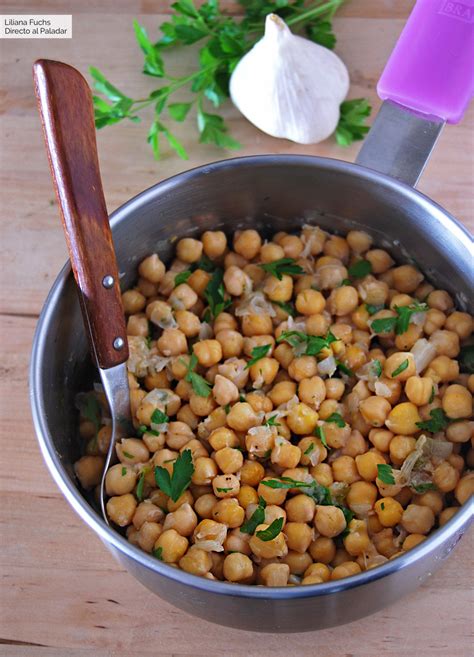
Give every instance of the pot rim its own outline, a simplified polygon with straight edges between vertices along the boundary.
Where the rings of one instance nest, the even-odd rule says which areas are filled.
[[[365,584],[393,574],[409,565],[417,562],[436,550],[450,537],[456,538],[454,544],[446,547],[446,556],[457,543],[459,532],[464,533],[474,516],[472,500],[468,500],[449,521],[412,550],[375,568],[341,580],[306,586],[290,587],[268,587],[227,583],[203,578],[169,566],[134,546],[116,531],[110,528],[90,505],[70,478],[60,457],[54,448],[54,442],[47,425],[41,380],[41,366],[45,351],[46,329],[53,309],[62,293],[71,272],[69,261],[60,271],[46,299],[36,327],[33,343],[29,374],[29,392],[33,421],[43,458],[53,478],[66,499],[83,521],[106,543],[147,569],[155,572],[169,579],[202,591],[237,597],[259,599],[297,599],[328,595]],[[211,173],[217,169],[231,169],[243,166],[279,165],[290,166],[295,164],[318,165],[331,170],[353,174],[360,178],[381,184],[387,189],[408,197],[419,203],[458,239],[462,241],[467,237],[472,245],[472,238],[466,228],[440,206],[424,195],[407,185],[370,169],[336,159],[302,155],[260,155],[227,159],[207,164],[179,173],[148,188],[126,202],[111,214],[110,221],[112,229],[151,197],[172,192],[177,187],[183,186],[190,179]]]

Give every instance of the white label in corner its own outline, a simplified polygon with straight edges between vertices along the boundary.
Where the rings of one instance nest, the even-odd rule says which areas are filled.
[[[31,15],[22,15],[0,15],[0,38],[11,39],[68,39],[72,38],[72,15],[51,15],[47,14]]]

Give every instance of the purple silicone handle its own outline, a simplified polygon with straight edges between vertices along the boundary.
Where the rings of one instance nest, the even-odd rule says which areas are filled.
[[[379,97],[384,100],[388,99],[429,118],[437,117],[449,123],[456,123],[460,121],[474,92],[474,0],[463,0],[459,2],[452,0],[418,0],[388,62],[377,87]]]

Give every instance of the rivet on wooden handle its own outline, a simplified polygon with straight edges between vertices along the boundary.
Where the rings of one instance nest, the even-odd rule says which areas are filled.
[[[81,301],[86,327],[88,326],[98,366],[106,369],[124,362],[128,357],[126,330],[119,285],[119,276],[101,181],[97,153],[92,98],[88,83],[77,70],[63,63],[49,60],[38,60],[34,65],[33,73],[36,93],[54,184],[58,199],[73,272],[82,297]]]

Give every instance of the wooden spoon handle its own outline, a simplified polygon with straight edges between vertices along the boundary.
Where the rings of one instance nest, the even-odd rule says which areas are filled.
[[[127,360],[128,356],[125,321],[121,300],[118,271],[100,175],[96,142],[92,98],[88,83],[77,70],[63,63],[49,60],[37,60],[33,69],[37,101],[42,120],[45,140],[74,276],[80,291],[82,309],[86,326],[89,331],[98,366],[105,369],[115,366]]]

